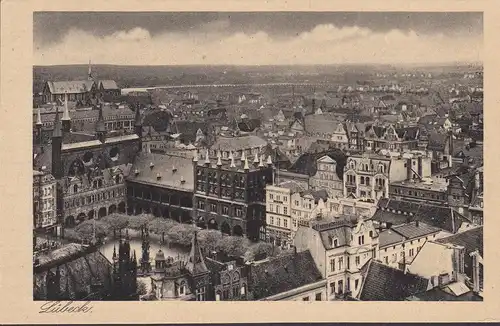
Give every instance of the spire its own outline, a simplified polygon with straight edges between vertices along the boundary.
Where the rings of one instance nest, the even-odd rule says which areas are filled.
[[[272,160],[271,155],[268,155],[267,162],[266,161],[267,165],[272,165],[273,164]]]
[[[253,163],[256,164],[260,163],[259,162],[259,159],[257,151],[256,150]]]
[[[93,80],[92,72],[91,61],[89,58],[88,73],[88,80]]]
[[[104,143],[106,134],[106,129],[104,120],[103,115],[102,108],[102,104],[99,108],[99,115],[98,120],[96,124],[96,134],[99,140],[103,143]]]
[[[113,248],[113,254],[112,258],[114,262],[115,261],[117,260],[116,245],[116,243]]]
[[[260,167],[264,167],[263,160],[264,155],[261,155],[260,158],[258,167],[259,166]]]
[[[235,168],[236,167],[233,154],[231,150],[229,157],[231,161],[230,166],[231,168]]]
[[[222,152],[218,151],[217,158],[217,166],[221,167],[222,165],[221,157],[221,153]]]
[[[241,159],[242,162],[246,160],[245,150],[242,150]]]
[[[209,152],[208,148],[206,151],[205,160],[205,164],[209,165],[210,163]]]
[[[37,117],[36,124],[37,126],[41,126],[43,125],[41,119],[41,112],[39,107],[37,110]]]
[[[66,92],[65,95],[65,102],[63,114],[62,119],[62,126],[63,132],[70,132],[71,128],[71,119],[69,114],[68,103],[68,97]]]
[[[189,259],[186,265],[186,269],[190,272],[193,277],[197,275],[207,273],[208,269],[206,265],[199,246],[197,236],[197,231],[195,231],[192,243],[191,251],[189,257]]]
[[[69,117],[68,100],[68,96],[66,92],[65,95],[65,100],[64,105],[65,103],[63,116],[62,118],[63,122],[65,120],[71,120],[70,115]]]
[[[142,133],[143,129],[142,126],[142,122],[139,105],[137,103],[135,113],[134,129],[137,136],[142,137]],[[141,145],[142,147],[142,144]]]
[[[53,134],[52,137],[55,138],[57,137],[60,138],[62,137],[62,132],[60,120],[59,113],[59,111],[56,104],[54,106],[56,110],[56,114],[54,124]]]

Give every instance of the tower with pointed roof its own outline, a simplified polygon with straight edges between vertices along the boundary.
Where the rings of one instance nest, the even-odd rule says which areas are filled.
[[[61,122],[59,116],[59,112],[56,107],[56,114],[54,123],[54,127],[52,137],[52,165],[51,170],[52,174],[57,181],[63,177],[63,173],[61,157],[63,137]]]
[[[139,147],[142,151],[142,137],[143,127],[142,122],[139,105],[136,106],[135,117],[134,125],[135,135],[136,133],[139,137]]]
[[[43,139],[42,130],[43,124],[41,120],[41,115],[40,108],[38,108],[37,113],[37,119],[35,124],[36,128],[36,133],[38,145],[42,146],[43,144]]]
[[[68,101],[68,97],[67,92],[65,95],[64,110],[62,118],[62,129],[64,133],[66,133],[70,132],[71,128],[71,119],[69,114]]]
[[[98,120],[96,123],[96,135],[97,139],[101,141],[101,143],[104,143],[105,141],[107,132],[103,116],[102,105],[100,105],[99,108],[99,113]]]
[[[205,263],[205,260],[202,253],[199,245],[197,236],[197,232],[195,232],[189,257],[185,267],[189,273],[192,279],[192,285],[193,291],[196,296],[196,301],[206,301],[209,299],[208,296],[210,289],[210,272]]]

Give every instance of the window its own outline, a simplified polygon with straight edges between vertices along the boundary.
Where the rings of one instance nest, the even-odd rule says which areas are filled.
[[[272,200],[274,196],[273,195],[271,192],[269,195],[270,200],[271,199]]]
[[[230,290],[227,289],[223,290],[223,299],[229,299],[229,291]]]
[[[205,301],[205,287],[201,287],[201,288],[196,289],[196,301]]]
[[[275,225],[280,226],[281,224],[281,219],[279,218],[275,219],[277,220],[277,224]]]
[[[272,225],[274,224],[274,217],[272,216],[271,215],[269,223]]]
[[[239,287],[234,287],[233,290],[233,298],[235,298],[239,296]]]
[[[343,266],[343,257],[340,257],[338,262],[339,270],[342,270]]]
[[[292,220],[293,224],[293,227],[297,227],[297,220],[295,219]]]
[[[284,196],[283,201],[286,202],[287,202],[287,196]]]
[[[412,257],[413,257],[414,253],[414,249],[413,248],[409,250],[409,256]]]
[[[355,263],[357,267],[360,263],[360,257],[358,256],[355,257]]]
[[[369,186],[370,186],[370,178],[368,177],[366,177],[366,185]]]
[[[283,221],[285,229],[286,228],[288,227],[288,222],[285,218]]]
[[[241,292],[240,290],[241,295],[245,295],[246,293],[246,288],[245,283],[241,288]]]
[[[330,260],[330,271],[333,272],[335,271],[335,259],[333,258],[331,259]]]
[[[184,282],[182,282],[179,288],[179,294],[182,295],[185,293],[185,286]]]
[[[273,208],[275,207],[271,204],[270,203],[269,210],[271,212],[275,211],[274,210]]]
[[[335,282],[331,282],[333,283],[330,283],[330,293],[333,294],[335,293]]]
[[[309,297],[303,297],[302,301],[309,301]]]
[[[212,212],[216,212],[217,210],[217,205],[215,204],[210,204],[211,210]]]
[[[321,293],[316,293],[315,298],[316,301],[322,301],[322,293],[320,292]]]
[[[364,234],[363,236],[359,236],[358,239],[358,244],[360,245],[364,245]]]
[[[228,215],[229,213],[229,207],[227,206],[223,206],[222,208],[222,212],[224,215]]]
[[[334,239],[333,242],[333,246],[335,249],[338,245],[338,239]]]
[[[362,176],[361,175],[360,184],[364,185],[365,183],[365,178],[366,177]]]
[[[277,197],[277,201],[281,201],[281,197],[279,194]]]
[[[289,214],[288,213],[287,207],[285,207],[283,208],[284,212],[283,214],[285,215]]]
[[[237,217],[241,217],[242,215],[242,209],[240,208],[236,208],[235,213]]]
[[[280,214],[280,210],[278,204],[276,207],[276,213],[279,214]]]
[[[384,259],[385,264],[388,264],[388,256],[385,256]]]

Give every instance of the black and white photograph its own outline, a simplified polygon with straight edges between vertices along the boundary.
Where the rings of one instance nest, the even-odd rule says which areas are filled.
[[[32,116],[32,172],[32,199],[32,229],[22,231],[33,235],[33,300],[46,302],[151,301],[483,301],[483,182],[483,12],[326,11],[206,12],[37,11],[33,13]]]

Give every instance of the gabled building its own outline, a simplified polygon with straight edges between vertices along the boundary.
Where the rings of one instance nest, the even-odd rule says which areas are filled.
[[[343,194],[343,182],[341,177],[337,173],[337,163],[331,156],[325,155],[317,160],[317,170],[315,174],[310,178],[310,183],[311,189],[315,190],[319,190],[323,189],[328,192],[329,197],[341,197]]]
[[[337,298],[342,298],[347,294],[355,298],[361,289],[363,281],[362,268],[370,259],[377,257],[378,249],[379,235],[372,221],[352,216],[341,216],[336,218],[316,221],[311,227],[300,226],[294,238],[294,244],[299,252],[309,250],[321,274],[328,281],[328,301]]]

